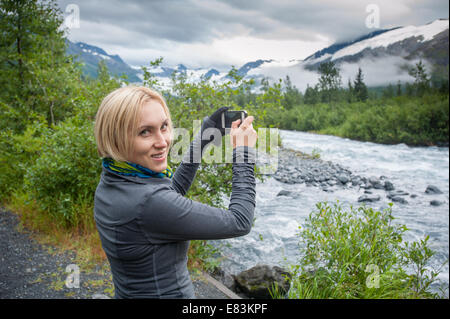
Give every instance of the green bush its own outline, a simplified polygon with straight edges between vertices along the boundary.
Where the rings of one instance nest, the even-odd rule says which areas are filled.
[[[410,145],[432,145],[449,142],[449,115],[448,94],[429,93],[421,97],[409,97],[403,96],[386,99],[370,100],[364,102],[337,102],[333,104],[317,104],[313,105],[301,104],[281,113],[274,112],[270,115],[280,123],[280,128],[285,129],[315,132],[340,136],[357,140],[388,144],[404,143]]]
[[[76,207],[86,202],[92,202],[101,170],[101,163],[97,154],[93,132],[93,126],[92,122],[81,121],[77,116],[55,126],[53,130],[48,130],[42,138],[46,141],[42,145],[40,155],[34,163],[27,167],[25,175],[25,190],[30,193],[37,202],[42,211],[47,211],[55,217],[55,221],[66,226],[73,226],[78,219]]]
[[[12,193],[21,191],[23,187],[23,177],[27,167],[33,163],[39,155],[41,147],[43,143],[42,135],[47,129],[46,120],[42,117],[29,115],[29,124],[26,124],[24,129],[16,131],[15,125],[23,118],[15,109],[1,102],[0,103],[0,111],[2,115],[0,121],[3,127],[0,131],[0,201],[7,201]]]
[[[419,242],[407,243],[403,242],[403,235],[407,230],[406,226],[393,224],[392,205],[387,209],[381,212],[365,206],[344,210],[338,202],[333,205],[326,203],[317,203],[317,209],[311,213],[306,221],[304,228],[300,228],[300,259],[298,264],[293,267],[294,277],[288,297],[297,299],[310,298],[430,298],[439,297],[429,291],[430,286],[436,279],[438,272],[428,270],[427,265],[434,252],[427,247],[428,236]],[[412,274],[407,274],[407,269],[415,269]],[[274,294],[277,298],[283,296],[278,295],[275,288]]]

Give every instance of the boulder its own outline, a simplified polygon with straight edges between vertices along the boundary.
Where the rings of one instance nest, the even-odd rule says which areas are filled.
[[[401,190],[396,190],[394,191],[390,191],[387,195],[388,198],[391,199],[394,197],[402,196],[406,196],[410,194],[409,193]]]
[[[373,202],[381,200],[379,195],[375,195],[365,194],[367,195],[363,195],[358,198],[358,202]]]
[[[335,177],[343,184],[345,184],[350,181],[350,179],[347,175],[343,174],[340,174]]]
[[[362,182],[359,176],[354,176],[356,177],[353,177],[351,181],[353,186],[359,185],[363,183]]]
[[[399,196],[391,196],[390,199],[394,202],[400,203],[402,204],[406,204],[408,203],[403,197]]]
[[[282,293],[287,293],[289,289],[292,276],[289,272],[277,266],[271,266],[263,264],[259,264],[251,268],[240,273],[234,277],[237,288],[250,298],[257,298],[270,299],[271,297],[269,290],[275,285],[277,284]]]
[[[442,194],[442,191],[437,187],[433,185],[428,185],[425,191],[426,194]]]
[[[380,180],[378,178],[374,177],[370,177],[369,180],[369,181],[373,188],[378,189],[383,189],[384,187],[384,186]]]
[[[387,191],[391,191],[395,189],[393,184],[389,181],[387,179],[384,183],[384,189]]]
[[[293,191],[286,190],[282,190],[277,194],[277,198],[279,196],[286,196],[294,198],[298,198],[301,194],[301,193]]]
[[[436,200],[432,200],[431,202],[430,200],[430,205],[435,206],[439,206],[443,204],[443,202]]]

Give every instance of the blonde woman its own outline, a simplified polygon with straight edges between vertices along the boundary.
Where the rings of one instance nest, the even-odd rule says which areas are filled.
[[[191,144],[188,152],[174,174],[167,166],[167,159],[172,141],[172,124],[169,110],[162,96],[148,87],[123,87],[112,92],[103,99],[96,117],[95,134],[99,154],[103,159],[103,170],[95,195],[94,216],[99,234],[112,271],[116,298],[195,298],[194,290],[187,268],[187,255],[190,239],[222,239],[245,235],[250,231],[254,214],[255,200],[254,160],[257,135],[252,126],[253,116],[248,116],[239,127],[240,120],[234,121],[229,135],[233,148],[233,166],[232,193],[228,210],[212,207],[184,197],[193,181],[199,164],[193,160],[195,151],[202,151],[211,139],[201,140],[202,132],[209,128],[220,128],[221,114],[228,108],[221,108],[208,117],[204,118],[200,132]]]

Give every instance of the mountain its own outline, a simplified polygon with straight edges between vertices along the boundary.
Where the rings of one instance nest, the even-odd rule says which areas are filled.
[[[329,56],[342,49],[349,46],[361,41],[372,38],[378,35],[398,28],[397,26],[397,28],[377,30],[368,34],[362,36],[354,40],[350,41],[337,43],[316,52],[305,59],[306,61],[311,60],[315,60],[319,59],[324,56]]]
[[[66,39],[67,45],[67,54],[76,56],[75,60],[84,63],[83,70],[84,73],[95,78],[97,74],[98,63],[103,60],[111,74],[118,76],[127,75],[129,82],[139,82],[142,80],[138,77],[139,71],[134,69],[127,64],[117,55],[109,55],[102,49],[98,47],[81,42],[74,43]]]
[[[317,68],[322,62],[333,61],[341,70],[341,76],[344,82],[354,77],[359,67],[363,69],[366,84],[370,86],[384,86],[390,83],[405,82],[413,80],[407,71],[408,66],[412,65],[420,59],[425,61],[428,72],[440,70],[440,76],[448,80],[449,48],[449,19],[440,19],[421,26],[408,26],[377,30],[361,36],[353,40],[336,43],[314,53],[303,60],[295,59],[284,61],[258,59],[246,63],[237,70],[237,74],[244,77],[257,79],[268,78],[273,81],[289,76],[293,84],[301,90],[305,89],[307,84],[314,85],[318,78]],[[142,82],[142,71],[137,67],[128,66],[118,55],[109,55],[102,49],[82,42],[74,43],[68,41],[68,53],[78,55],[78,59],[85,63],[84,69],[85,73],[95,76],[98,62],[103,59],[111,73],[117,75],[126,74],[130,82]],[[159,79],[163,86],[170,86],[170,79],[174,72],[186,74],[187,81],[194,82],[204,79],[209,79],[213,81],[229,81],[228,72],[221,72],[214,68],[190,68],[182,64],[175,66],[162,65],[157,67],[149,67],[149,71]]]
[[[266,77],[271,80],[275,80],[289,76],[293,84],[303,91],[307,85],[313,85],[317,83],[318,75],[317,70],[319,65],[324,62],[333,61],[340,69],[343,82],[355,77],[359,66],[363,71],[366,83],[370,86],[385,86],[390,83],[394,84],[399,81],[408,82],[414,80],[408,73],[408,68],[418,62],[419,58],[423,60],[429,73],[433,73],[440,79],[448,79],[449,51],[449,19],[439,19],[425,25],[398,27],[374,31],[350,41],[337,43],[314,53],[303,60],[280,61],[272,60],[266,60],[262,63],[246,63],[254,67],[246,69],[246,76],[259,78]]]
[[[336,44],[314,54],[304,60],[308,66],[313,67],[317,66],[323,62],[332,61],[338,64],[345,62],[355,63],[364,58],[371,58],[376,59],[385,56],[399,56],[409,60],[422,57],[427,59],[434,64],[442,65],[444,66],[448,65],[448,43],[449,19],[440,19],[422,26],[415,26],[399,27],[387,30],[381,30],[369,34],[349,43],[340,44]],[[444,54],[436,54],[436,50],[443,51]],[[441,59],[447,55],[447,59]]]

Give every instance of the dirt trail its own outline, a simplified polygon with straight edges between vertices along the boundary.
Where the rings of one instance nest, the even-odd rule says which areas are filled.
[[[111,271],[108,263],[96,266],[93,270],[86,272],[78,268],[75,262],[75,252],[57,253],[53,247],[39,244],[31,238],[29,233],[18,230],[19,220],[15,214],[0,208],[0,299],[21,299],[25,298],[42,299],[73,299],[112,298],[114,294]],[[192,274],[192,278],[197,298],[204,299],[228,299],[228,297],[216,287],[202,277]],[[77,270],[79,274],[79,282],[75,281]]]

